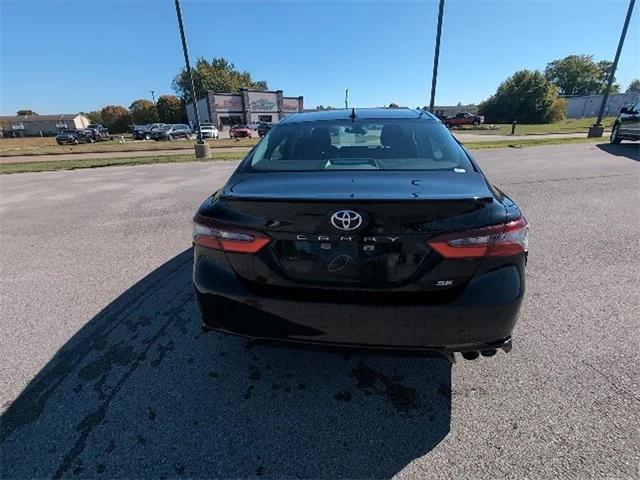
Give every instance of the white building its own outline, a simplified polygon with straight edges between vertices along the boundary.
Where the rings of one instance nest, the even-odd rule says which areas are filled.
[[[66,129],[85,129],[91,122],[87,117],[79,113],[74,114],[38,115],[6,116],[0,116],[0,126],[5,137],[10,136],[26,136],[55,135],[60,131]]]
[[[598,115],[602,103],[603,95],[588,95],[586,96],[566,97],[565,117],[569,118],[575,118],[594,117]],[[627,106],[632,105],[640,101],[640,92],[626,92],[628,93],[612,94],[608,97],[604,112],[604,116],[617,116],[623,106]]]

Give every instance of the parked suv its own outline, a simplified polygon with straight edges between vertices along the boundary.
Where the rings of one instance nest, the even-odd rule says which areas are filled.
[[[217,139],[219,135],[219,131],[218,130],[213,124],[209,123],[201,123],[200,128],[202,135],[203,138],[212,138]]]
[[[623,107],[621,110],[619,115],[614,122],[610,138],[610,143],[614,144],[618,144],[623,140],[631,140],[635,141],[640,140],[640,101],[631,107]]]
[[[98,141],[108,139],[109,135],[108,129],[101,124],[89,124],[86,129],[90,131],[93,140]]]
[[[94,141],[93,135],[91,131],[87,130],[70,129],[66,129],[57,134],[56,141],[59,145],[68,144],[89,143],[93,143]]]
[[[180,138],[189,139],[192,135],[192,130],[188,125],[184,124],[166,124],[152,131],[151,136],[155,141],[166,140],[171,141]]]
[[[152,123],[154,124],[140,125],[134,125],[132,137],[135,139],[138,140],[150,140],[151,138],[152,132],[160,127],[166,125],[163,123]]]

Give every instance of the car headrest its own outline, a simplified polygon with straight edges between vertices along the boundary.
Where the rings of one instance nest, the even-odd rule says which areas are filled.
[[[406,142],[406,137],[402,128],[400,125],[391,124],[387,124],[383,126],[380,137],[380,141],[383,146],[390,147],[396,147],[404,145]]]
[[[314,128],[310,136],[314,144],[319,147],[322,151],[326,151],[331,145],[331,140],[329,132],[326,128],[318,127]]]

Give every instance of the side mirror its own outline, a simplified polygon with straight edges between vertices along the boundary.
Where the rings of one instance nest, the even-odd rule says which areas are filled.
[[[628,114],[632,113],[631,109],[627,107],[622,107],[620,111],[621,114]]]

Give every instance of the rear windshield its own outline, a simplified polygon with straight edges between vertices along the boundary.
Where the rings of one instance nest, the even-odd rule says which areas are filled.
[[[452,170],[460,172],[472,171],[473,167],[464,152],[444,126],[437,122],[420,120],[394,120],[375,121],[338,121],[304,122],[280,125],[273,127],[255,149],[245,165],[250,171],[317,171],[343,169],[348,170]]]

